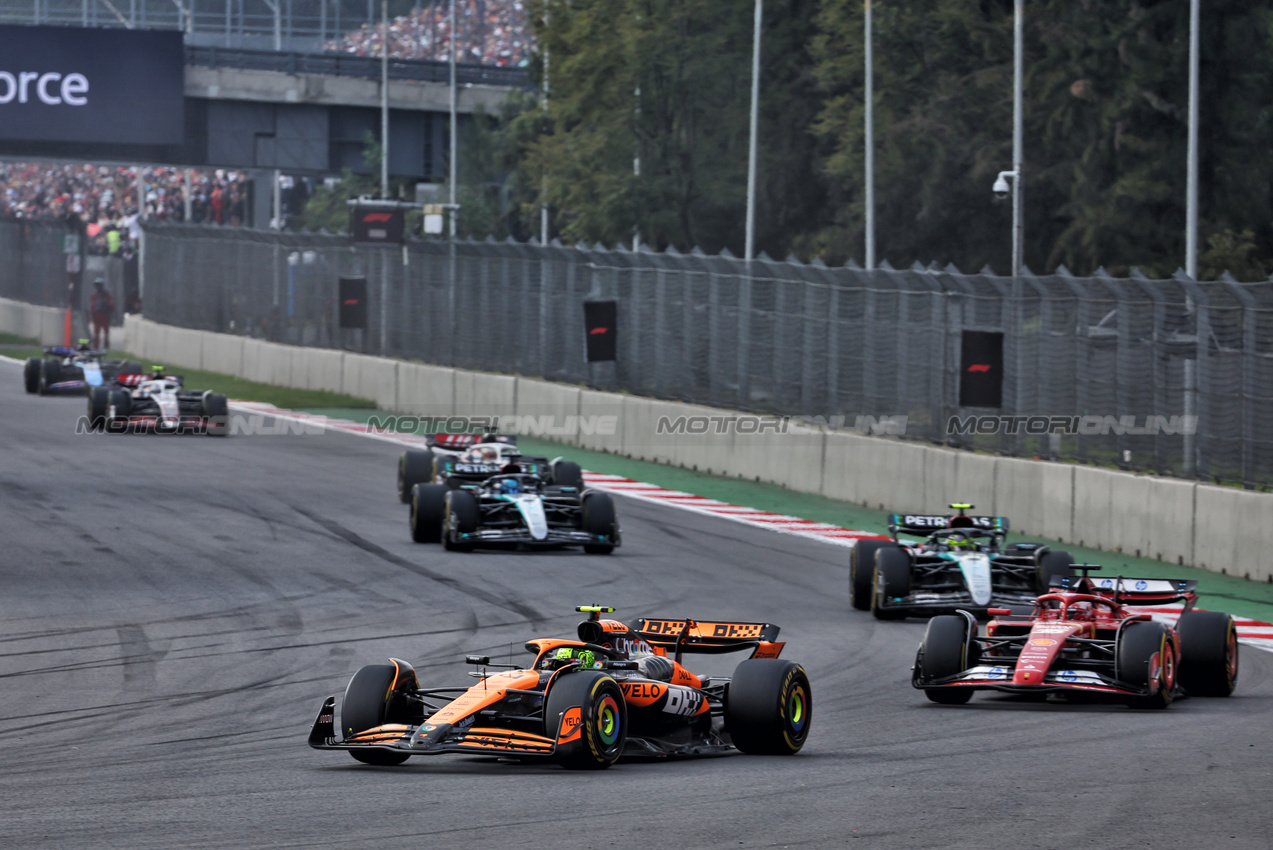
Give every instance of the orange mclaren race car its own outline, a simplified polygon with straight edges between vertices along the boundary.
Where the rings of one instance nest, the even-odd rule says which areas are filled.
[[[735,748],[746,753],[788,755],[799,752],[808,737],[812,707],[810,682],[801,665],[778,658],[784,644],[776,641],[780,627],[765,623],[711,622],[682,619],[637,619],[634,627],[601,616],[614,608],[586,605],[575,609],[590,615],[577,629],[578,639],[531,639],[524,647],[536,657],[530,667],[491,674],[484,668],[501,667],[483,655],[465,658],[482,669],[470,673],[480,681],[468,688],[421,688],[412,665],[400,660],[360,668],[347,685],[338,720],[335,696],[325,699],[308,737],[311,748],[346,750],[358,761],[375,765],[398,765],[412,756],[464,753],[550,761],[572,769],[605,769],[622,756],[656,758],[716,754]],[[685,653],[723,653],[742,650],[751,651],[728,678],[699,676],[681,665]]]
[[[946,704],[966,704],[975,690],[988,689],[1018,694],[1081,694],[1118,699],[1135,708],[1166,708],[1180,691],[1193,696],[1228,697],[1234,689],[1238,672],[1238,646],[1234,619],[1226,613],[1194,610],[1196,581],[1123,578],[1094,579],[1088,573],[1101,568],[1093,565],[1073,565],[1079,576],[1053,576],[1050,592],[1038,597],[1031,615],[1015,616],[1007,609],[989,609],[994,618],[979,638],[976,618],[969,612],[934,617],[929,621],[913,667],[913,687],[924,690],[930,701]],[[1185,608],[1173,627],[1127,607],[1182,603]]]

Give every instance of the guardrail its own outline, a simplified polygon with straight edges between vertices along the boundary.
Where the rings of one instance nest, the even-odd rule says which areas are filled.
[[[196,46],[186,45],[185,60],[187,65],[212,68],[226,68],[280,72],[291,75],[308,74],[380,79],[382,71],[380,58],[336,53],[320,54]],[[457,63],[456,72],[457,83],[522,88],[533,85],[525,69]],[[388,70],[389,79],[449,83],[450,72],[448,63],[422,60],[404,60],[390,58]]]

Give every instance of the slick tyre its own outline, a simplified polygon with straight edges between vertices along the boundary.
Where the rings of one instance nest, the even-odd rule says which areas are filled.
[[[930,619],[925,631],[916,660],[917,681],[923,684],[959,674],[970,667],[970,655],[975,648],[967,619],[960,615],[940,615]],[[966,704],[974,694],[971,688],[925,688],[925,696],[933,702],[946,705]]]
[[[851,550],[849,587],[851,604],[855,609],[865,611],[871,608],[872,585],[876,552],[885,548],[898,548],[892,541],[882,540],[859,540]]]
[[[87,414],[90,431],[103,431],[106,427],[110,398],[110,390],[106,387],[91,387],[87,401]]]
[[[445,508],[446,524],[443,531],[443,544],[447,550],[464,552],[471,551],[473,547],[472,543],[460,541],[457,535],[471,533],[477,530],[479,523],[479,511],[476,499],[470,492],[462,490],[447,490],[445,496]]]
[[[410,527],[413,541],[417,543],[438,543],[442,541],[446,519],[446,497],[448,490],[447,485],[423,483],[414,485],[411,496]]]
[[[1047,593],[1053,578],[1060,576],[1073,576],[1071,567],[1074,563],[1074,557],[1067,551],[1046,551],[1038,560],[1036,575],[1037,592],[1041,595]]]
[[[367,665],[358,670],[348,684],[341,707],[341,731],[346,739],[366,730],[391,722],[388,718],[390,693],[397,674],[397,667],[391,665]],[[358,761],[371,765],[388,766],[401,764],[408,759],[409,755],[380,750],[351,750],[350,755]]]
[[[1180,640],[1180,656],[1179,683],[1190,696],[1226,697],[1231,695],[1236,685],[1238,673],[1238,646],[1235,623],[1232,617],[1221,612],[1192,611],[1182,615],[1175,626]]]
[[[24,367],[24,385],[25,391],[29,394],[36,394],[39,390],[39,384],[41,363],[41,359],[32,357],[27,360]]]
[[[594,770],[607,768],[619,758],[625,746],[628,720],[622,691],[611,676],[596,671],[581,671],[559,674],[550,687],[543,708],[545,735],[557,741],[556,762],[565,768],[576,770]]]
[[[41,396],[50,393],[53,385],[61,381],[61,362],[52,358],[45,358],[41,363],[41,369],[38,384],[38,391]]]
[[[400,456],[397,476],[399,497],[402,503],[407,504],[411,502],[413,488],[417,484],[432,484],[434,479],[434,453],[430,450],[408,450]]]
[[[581,530],[596,536],[605,537],[609,542],[584,544],[584,552],[591,554],[611,554],[616,546],[613,541],[617,539],[617,524],[614,503],[609,493],[591,492],[583,500],[581,512]]]
[[[735,670],[726,694],[725,705],[725,730],[729,732],[734,746],[744,753],[760,755],[793,755],[801,749],[807,739],[811,723],[812,695],[807,674],[798,663],[780,659],[749,659],[740,663]]]
[[[126,423],[131,415],[132,398],[127,390],[119,389],[110,389],[108,393],[107,424],[108,426],[114,423]]]
[[[1164,625],[1154,622],[1134,622],[1122,630],[1116,647],[1117,679],[1144,689],[1156,685],[1157,692],[1148,695],[1130,697],[1125,701],[1129,707],[1141,709],[1166,709],[1173,700],[1176,681],[1176,650],[1171,633]]]
[[[889,607],[893,600],[910,595],[911,571],[910,555],[899,547],[879,549],[876,553],[873,577],[870,609],[873,616],[880,620],[904,619],[907,615],[907,609]]]
[[[202,412],[208,423],[206,432],[207,436],[225,437],[229,432],[228,400],[223,394],[206,391],[202,397]]]
[[[553,465],[553,480],[556,485],[560,486],[573,487],[579,490],[583,489],[584,485],[581,467],[578,463],[567,461],[559,461]]]

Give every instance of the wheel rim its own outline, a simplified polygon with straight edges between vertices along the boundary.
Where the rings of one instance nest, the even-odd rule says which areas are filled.
[[[598,703],[595,711],[597,736],[599,742],[605,750],[610,750],[615,747],[620,737],[622,720],[619,705],[613,696],[606,694]]]
[[[1160,687],[1169,695],[1175,684],[1175,647],[1170,641],[1164,640],[1163,646],[1160,679]]]
[[[798,739],[803,736],[808,720],[808,696],[802,684],[797,684],[790,692],[787,702],[788,723],[793,736]]]

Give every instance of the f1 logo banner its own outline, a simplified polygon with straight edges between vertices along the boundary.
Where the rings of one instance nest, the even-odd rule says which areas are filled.
[[[184,142],[184,57],[182,32],[168,31],[6,25],[0,26],[0,140],[168,145]]]
[[[403,209],[396,207],[358,204],[352,207],[351,218],[351,230],[355,242],[384,243],[400,243],[404,241],[404,214]]]
[[[366,329],[367,323],[367,282],[365,278],[340,278],[338,290],[339,298],[339,327],[343,329]]]
[[[1003,365],[1003,334],[998,332],[963,331],[961,342],[961,367],[959,387],[959,406],[966,407],[1000,408],[1002,403]]]
[[[586,362],[598,362],[615,361],[617,357],[617,301],[584,301],[585,326],[587,331],[586,344]]]

